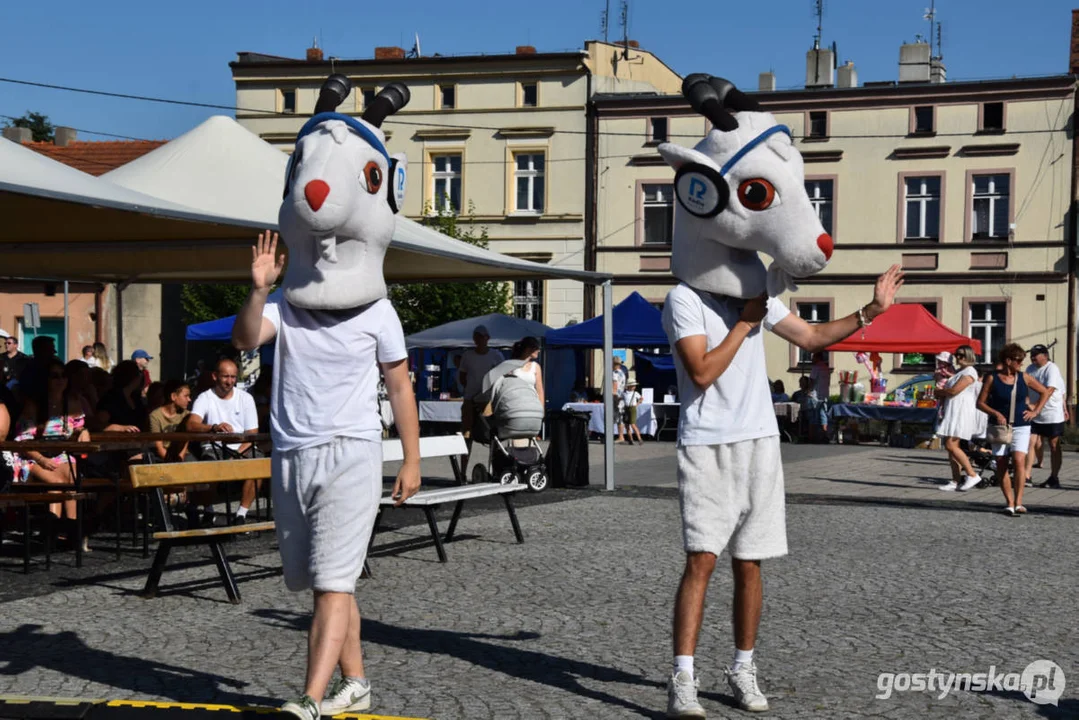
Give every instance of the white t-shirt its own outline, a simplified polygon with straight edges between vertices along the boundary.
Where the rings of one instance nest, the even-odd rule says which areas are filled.
[[[315,311],[298,308],[281,299],[266,304],[263,314],[276,328],[275,369],[271,392],[271,435],[275,449],[287,451],[324,444],[338,436],[381,442],[382,424],[378,399],[379,363],[392,363],[408,357],[402,327],[396,312],[389,300],[381,299],[365,307],[347,311]]]
[[[481,391],[483,378],[489,371],[505,360],[500,351],[488,347],[486,354],[480,354],[474,349],[467,350],[463,355],[458,367],[458,377],[462,372],[466,373],[466,381],[462,396],[467,400],[471,399]]]
[[[622,399],[626,407],[636,407],[641,399],[641,394],[635,390],[627,390],[622,393]]]
[[[257,431],[259,425],[256,407],[253,397],[243,389],[234,386],[231,396],[227,399],[220,398],[212,388],[199,394],[192,405],[191,413],[200,417],[204,423],[211,425],[226,423],[232,427],[233,431],[239,433]],[[227,445],[230,450],[238,450],[241,446],[241,442]]]
[[[1026,373],[1048,388],[1053,388],[1054,391],[1038,416],[1034,418],[1033,422],[1041,424],[1055,424],[1065,422],[1064,411],[1064,401],[1065,383],[1059,368],[1054,362],[1050,361],[1040,368],[1033,363],[1026,369]],[[1032,402],[1037,403],[1040,399],[1040,395],[1031,390],[1029,396]]]
[[[779,435],[766,369],[763,337],[759,325],[746,337],[725,372],[703,391],[697,387],[687,372],[676,349],[673,353],[681,407],[678,431],[680,446],[725,444]],[[678,340],[695,335],[705,335],[707,351],[716,348],[740,318],[741,308],[734,303],[694,289],[683,283],[668,292],[663,312],[663,325],[673,349]],[[790,310],[774,297],[767,300],[767,313],[762,324],[768,331],[790,314]]]

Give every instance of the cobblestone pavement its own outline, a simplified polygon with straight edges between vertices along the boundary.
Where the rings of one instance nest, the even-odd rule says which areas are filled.
[[[1074,601],[1079,555],[1078,519],[1066,513],[1036,513],[1009,519],[971,501],[839,497],[792,493],[787,516],[792,555],[765,563],[765,608],[756,660],[776,718],[950,718],[1079,717],[1079,612]],[[587,490],[553,490],[525,503],[519,513],[527,543],[515,544],[505,512],[488,502],[465,514],[445,565],[437,562],[420,513],[395,511],[373,559],[374,578],[359,583],[367,666],[376,694],[375,713],[430,718],[599,718],[662,717],[670,655],[670,612],[681,560],[677,497],[670,487],[626,487],[611,494]],[[94,552],[86,577],[69,571],[62,557],[48,576],[47,591],[0,603],[0,695],[169,699],[267,705],[298,691],[302,681],[309,599],[285,592],[269,537],[236,542],[230,548],[244,601],[230,606],[204,553],[189,549],[164,576],[162,597],[148,602],[137,597],[150,561],[130,557],[117,564]],[[970,693],[899,692],[877,700],[879,672],[1019,672],[1036,659],[1054,660],[1072,683],[1057,706],[1033,704],[1018,692]],[[721,669],[731,656],[730,579],[724,559],[712,585],[697,662],[708,717],[749,717],[731,706]],[[789,487],[827,473],[866,483],[901,471],[881,453],[899,456],[904,466],[927,457],[890,449],[834,451],[787,458]],[[628,458],[634,447],[619,453],[621,478],[652,473],[656,485],[663,453],[646,445],[653,457]],[[944,477],[941,464],[923,475]]]

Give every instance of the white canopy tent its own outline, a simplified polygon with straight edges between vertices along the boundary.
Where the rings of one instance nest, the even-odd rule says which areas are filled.
[[[261,229],[275,229],[287,157],[230,119],[215,117],[134,162],[97,179],[10,141],[0,138],[0,263],[0,277],[111,282],[246,282],[252,241]],[[447,237],[399,215],[383,271],[389,282],[425,282],[535,278],[567,278],[604,286],[605,317],[610,318],[610,275],[550,266],[506,256]],[[608,431],[606,453],[606,487],[613,489],[613,438]],[[604,366],[610,368],[612,352],[608,327]],[[613,397],[606,393],[607,417],[613,419]]]
[[[405,337],[407,348],[456,348],[473,346],[473,330],[479,325],[484,325],[490,334],[489,345],[493,347],[509,347],[525,336],[533,336],[542,339],[551,328],[539,322],[497,313],[449,322]]]

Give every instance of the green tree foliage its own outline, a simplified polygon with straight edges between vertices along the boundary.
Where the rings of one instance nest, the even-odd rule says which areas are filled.
[[[29,111],[21,117],[5,122],[5,127],[29,128],[32,132],[32,139],[36,142],[53,142],[55,135],[55,127],[49,120],[48,116],[43,114]]]
[[[185,284],[181,290],[181,302],[185,324],[204,322],[233,315],[238,312],[247,296],[250,289],[248,285],[232,284]]]
[[[491,281],[485,282],[392,285],[389,290],[390,298],[400,318],[406,335],[459,319],[494,313],[507,312],[511,305],[510,287],[507,283]],[[474,206],[470,203],[467,216],[461,217],[451,211],[442,210],[432,215],[428,214],[425,224],[446,235],[483,248],[488,246],[488,234],[486,228],[478,229],[474,221]]]

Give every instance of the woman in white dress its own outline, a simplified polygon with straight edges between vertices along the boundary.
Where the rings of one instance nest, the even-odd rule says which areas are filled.
[[[526,361],[524,365],[513,372],[515,376],[525,380],[534,386],[542,406],[545,407],[545,401],[541,367],[536,360],[539,354],[540,346],[539,342],[535,337],[527,336],[513,345],[512,352],[512,359]]]
[[[978,428],[978,411],[976,407],[978,375],[974,367],[976,357],[972,347],[966,345],[958,347],[952,358],[960,370],[947,379],[943,388],[936,390],[936,395],[945,399],[944,414],[937,432],[944,440],[944,446],[948,453],[953,479],[939,489],[946,491],[966,491],[978,485],[981,479],[974,470],[967,455],[960,447],[960,442],[971,438]]]

